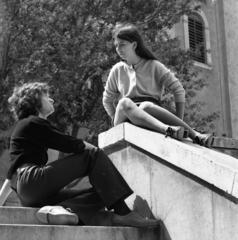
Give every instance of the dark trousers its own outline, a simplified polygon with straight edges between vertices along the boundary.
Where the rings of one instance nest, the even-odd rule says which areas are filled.
[[[119,200],[123,200],[133,193],[132,191],[121,175],[107,156],[102,150],[86,143],[86,150],[78,154],[73,154],[50,163],[44,166],[30,166],[25,169],[18,176],[17,184],[16,188],[18,196],[22,206],[31,207],[42,207],[46,205],[60,205],[69,208],[78,215],[79,219],[86,225],[97,213],[101,209],[106,208],[110,210],[113,204]],[[62,189],[76,179],[80,178],[88,176],[92,188],[84,190],[76,189]]]

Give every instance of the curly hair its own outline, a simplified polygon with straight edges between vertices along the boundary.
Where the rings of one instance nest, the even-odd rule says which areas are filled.
[[[34,83],[26,83],[21,86],[15,87],[12,95],[8,100],[10,106],[9,107],[10,111],[13,112],[14,116],[17,120],[20,120],[29,116],[32,115],[38,116],[39,114],[38,110],[36,109],[40,109],[42,106],[41,102],[41,98],[43,94],[48,94],[49,90],[49,86],[45,83],[36,82]]]

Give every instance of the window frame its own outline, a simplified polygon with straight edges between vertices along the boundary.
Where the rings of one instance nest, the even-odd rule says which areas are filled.
[[[196,49],[198,44],[199,45],[200,43],[201,46],[199,50],[199,51],[201,55],[199,56],[194,56],[194,60],[198,62],[206,64],[207,63],[206,54],[206,46],[204,29],[204,25],[202,20],[198,15],[194,14],[193,14],[189,16],[188,17],[188,26],[189,36],[189,40],[190,50],[191,48],[194,52]]]
[[[209,25],[206,17],[204,13],[200,10],[199,14],[198,12],[194,13],[194,14],[199,16],[203,22],[204,30],[205,53],[205,57],[206,63],[202,63],[195,60],[195,65],[198,66],[211,70],[212,70],[213,66],[212,64],[211,49],[210,38],[210,34]],[[182,18],[184,29],[184,46],[186,50],[190,48],[189,39],[189,32],[188,21],[188,17],[187,15],[183,15]]]

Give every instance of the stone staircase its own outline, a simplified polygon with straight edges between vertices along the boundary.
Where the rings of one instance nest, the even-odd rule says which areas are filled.
[[[37,208],[24,208],[20,207],[15,195],[11,195],[4,207],[0,207],[0,240],[49,240],[81,240],[173,240],[238,240],[238,234],[238,162],[237,157],[238,141],[216,137],[212,150],[193,144],[190,140],[178,141],[170,138],[166,138],[161,134],[139,128],[128,123],[124,123],[99,135],[99,147],[104,149],[134,191],[133,195],[126,200],[129,207],[138,211],[144,216],[160,219],[160,224],[157,228],[143,229],[124,227],[69,226],[54,226],[41,224],[36,217]],[[229,149],[234,157],[220,152],[221,149]],[[0,173],[5,171],[6,166],[0,163]],[[87,181],[81,181],[81,187],[87,185]],[[1,184],[5,178],[2,174]]]
[[[43,225],[35,216],[38,209],[34,208],[12,207],[0,207],[0,239],[3,240],[150,240],[158,240],[160,232],[159,228],[153,229],[154,228],[145,229],[141,229],[125,227],[113,227],[77,226],[63,226]]]

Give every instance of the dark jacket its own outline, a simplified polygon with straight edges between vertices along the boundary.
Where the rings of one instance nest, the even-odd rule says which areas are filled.
[[[31,163],[42,166],[46,164],[48,160],[47,150],[49,148],[53,149],[67,153],[78,153],[84,151],[85,145],[82,139],[78,139],[68,135],[61,133],[57,128],[52,125],[48,121],[36,116],[30,116],[27,118],[25,118],[19,121],[11,137],[10,148],[10,168],[7,175],[7,179],[11,179],[17,168],[26,163]]]

